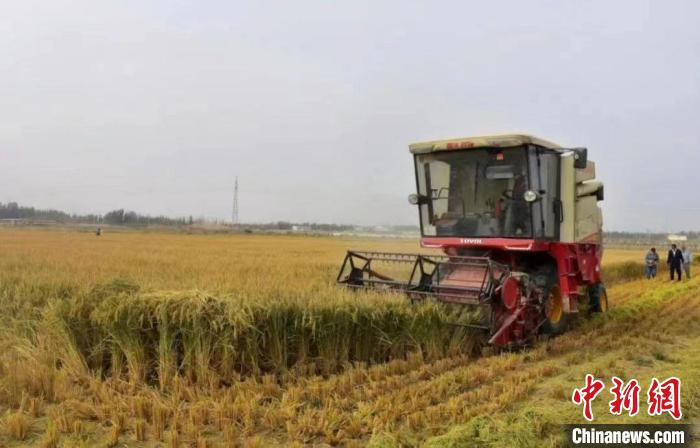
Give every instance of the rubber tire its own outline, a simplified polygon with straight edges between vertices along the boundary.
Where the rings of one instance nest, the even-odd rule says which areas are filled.
[[[568,329],[569,323],[569,314],[564,313],[562,308],[562,313],[560,319],[555,322],[546,317],[546,311],[545,314],[546,319],[541,328],[541,333],[552,335],[559,335],[563,333]],[[548,301],[553,290],[559,290],[558,280],[550,283],[545,289],[545,293]],[[558,294],[561,301],[561,293]],[[547,306],[545,305],[545,311]]]
[[[609,309],[609,305],[607,292],[604,286],[601,285],[602,290],[601,299],[601,312],[605,312],[606,313]],[[604,301],[604,306],[602,306],[602,305]]]
[[[598,294],[597,303],[592,303],[595,301],[595,297],[590,297],[591,295],[589,292],[589,313],[596,313],[607,312],[609,305],[607,293],[605,286],[601,282],[591,287],[598,288]]]

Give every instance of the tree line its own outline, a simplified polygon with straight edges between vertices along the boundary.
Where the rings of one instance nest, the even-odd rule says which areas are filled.
[[[0,219],[16,219],[32,221],[49,221],[72,224],[102,224],[132,226],[146,226],[150,225],[169,226],[181,226],[197,224],[203,224],[207,221],[202,218],[193,218],[192,216],[175,218],[164,216],[154,216],[142,214],[121,208],[110,211],[103,215],[97,214],[70,214],[63,211],[51,209],[40,209],[20,205],[15,202],[0,203]],[[314,232],[328,232],[351,231],[356,227],[351,225],[337,224],[312,223],[308,222],[297,223],[282,221],[268,223],[254,224],[241,224],[236,226],[243,228],[251,228],[259,230],[272,230],[291,231],[297,228],[307,229]]]
[[[103,215],[95,214],[70,214],[63,211],[52,209],[39,209],[32,207],[22,206],[13,201],[6,203],[0,203],[0,219],[13,219],[43,221],[53,221],[61,223],[103,224],[120,225],[164,225],[168,226],[194,224],[194,220],[192,217],[184,218],[173,218],[165,216],[155,216],[145,215],[123,209],[119,209],[113,210]]]
[[[134,226],[158,225],[163,226],[183,226],[210,222],[202,218],[184,217],[152,216],[121,208],[110,211],[104,214],[73,214],[54,209],[41,209],[33,207],[20,205],[16,202],[0,203],[0,219],[15,219],[33,221],[51,221],[60,223],[99,224]],[[286,231],[299,230],[315,232],[338,232],[351,231],[364,228],[369,229],[373,226],[358,226],[346,224],[337,224],[306,222],[298,223],[286,221],[277,221],[268,223],[244,224],[238,224],[237,227],[261,230]],[[666,238],[667,233],[630,232],[626,231],[605,231],[605,237],[614,240],[660,240]],[[414,225],[392,225],[387,227],[391,231],[419,231],[418,227]],[[677,234],[688,236],[689,241],[700,239],[700,231],[684,231]]]

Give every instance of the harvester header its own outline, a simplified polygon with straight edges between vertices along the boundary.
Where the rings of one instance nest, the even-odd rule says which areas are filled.
[[[567,148],[540,138],[519,134],[459,138],[416,143],[408,146],[414,158],[416,193],[409,195],[409,202],[418,207],[422,247],[442,249],[445,255],[401,254],[348,252],[338,277],[338,282],[353,288],[369,288],[404,291],[412,301],[426,298],[484,308],[488,317],[481,327],[489,330],[491,343],[501,345],[525,345],[540,333],[560,333],[566,329],[568,315],[578,312],[583,299],[589,310],[598,311],[607,308],[607,298],[600,276],[602,213],[596,202],[603,200],[603,185],[595,179],[595,164],[589,160],[587,148]]]

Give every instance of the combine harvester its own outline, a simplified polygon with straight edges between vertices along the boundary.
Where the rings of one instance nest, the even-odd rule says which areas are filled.
[[[443,249],[445,256],[373,252],[348,251],[336,281],[353,288],[369,288],[405,292],[413,302],[432,298],[438,301],[482,308],[484,319],[480,325],[471,325],[489,333],[489,343],[497,346],[514,347],[530,345],[538,334],[559,334],[566,330],[569,317],[586,304],[589,312],[607,311],[607,295],[601,281],[602,233],[602,213],[596,202],[603,200],[603,184],[595,179],[595,164],[587,159],[587,148],[563,148],[556,144],[527,135],[500,135],[433,141],[409,145],[414,158],[418,194],[409,195],[409,202],[418,206],[423,247]]]

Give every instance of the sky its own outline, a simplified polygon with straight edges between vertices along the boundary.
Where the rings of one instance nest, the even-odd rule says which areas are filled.
[[[245,223],[284,220],[366,224],[417,224],[417,211],[406,200],[416,188],[408,143],[452,137],[517,132],[531,133],[567,146],[588,146],[589,158],[596,161],[598,178],[605,183],[604,220],[606,230],[669,231],[700,229],[700,204],[696,196],[700,166],[700,2],[690,1],[436,1],[306,1],[283,2],[189,1],[2,0],[0,12],[0,201],[85,213],[125,208],[144,213],[230,219],[235,176],[239,179],[239,219]]]

